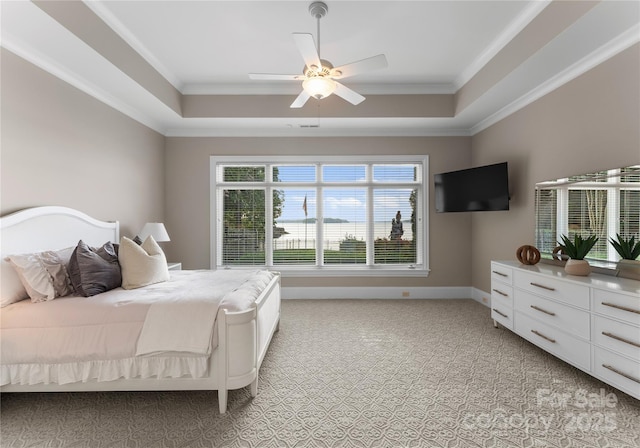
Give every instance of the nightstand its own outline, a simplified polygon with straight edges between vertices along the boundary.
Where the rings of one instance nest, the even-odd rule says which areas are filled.
[[[182,270],[182,264],[180,263],[168,262],[167,264],[168,266],[168,270]]]

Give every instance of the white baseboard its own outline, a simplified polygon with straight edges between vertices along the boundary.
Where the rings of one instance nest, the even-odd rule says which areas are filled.
[[[488,307],[492,306],[491,305],[491,294],[485,292],[477,288],[471,288],[473,289],[473,293],[472,298],[476,301]]]
[[[394,287],[282,287],[282,299],[466,299],[473,298],[472,291],[472,287],[408,287],[406,288]]]

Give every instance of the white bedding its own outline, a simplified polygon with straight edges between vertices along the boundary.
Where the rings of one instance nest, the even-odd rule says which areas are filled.
[[[10,384],[66,383],[91,380],[108,381],[120,378],[177,377],[188,375],[197,379],[206,375],[209,355],[217,340],[211,337],[218,308],[223,307],[231,311],[247,310],[274,275],[267,271],[172,271],[170,281],[128,291],[119,288],[91,297],[66,297],[43,303],[19,302],[2,309],[0,319],[0,385]]]

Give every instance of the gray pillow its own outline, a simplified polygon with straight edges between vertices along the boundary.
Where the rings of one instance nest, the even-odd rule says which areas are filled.
[[[92,248],[81,240],[73,252],[69,261],[68,270],[72,285],[77,294],[87,297],[95,295],[121,286],[122,280],[121,271],[118,259],[117,251],[113,244],[109,242],[98,248]]]

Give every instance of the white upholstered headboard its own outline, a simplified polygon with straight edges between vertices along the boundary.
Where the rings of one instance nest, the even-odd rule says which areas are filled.
[[[55,250],[75,246],[80,239],[92,246],[100,246],[108,241],[119,243],[119,222],[99,221],[79,211],[67,207],[51,206],[44,206],[27,209],[0,217],[0,251],[3,257],[7,255],[36,252],[46,250]]]

